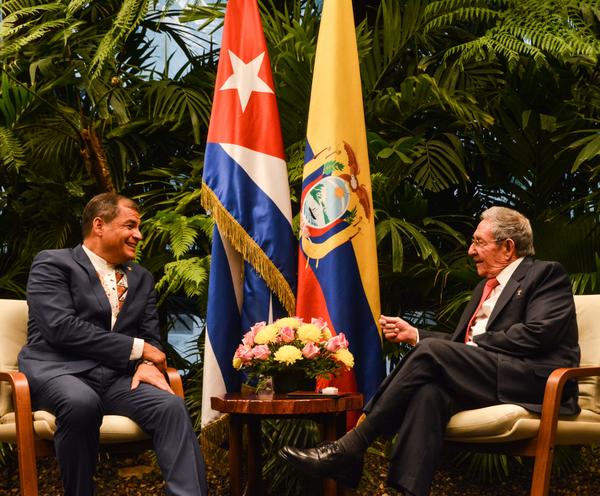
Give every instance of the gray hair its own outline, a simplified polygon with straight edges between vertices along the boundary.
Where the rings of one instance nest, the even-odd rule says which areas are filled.
[[[520,257],[530,255],[534,255],[533,236],[531,225],[529,220],[522,214],[512,209],[498,206],[494,206],[484,211],[480,216],[481,220],[489,220],[491,224],[491,231],[496,241],[502,241],[511,238],[514,242],[517,256]]]

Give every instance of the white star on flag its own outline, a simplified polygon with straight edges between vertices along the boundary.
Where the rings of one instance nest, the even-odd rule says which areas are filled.
[[[257,75],[261,67],[265,52],[263,52],[248,63],[244,63],[241,59],[230,50],[228,50],[233,71],[231,75],[222,86],[220,90],[237,89],[243,113],[253,92],[270,93],[275,92]]]

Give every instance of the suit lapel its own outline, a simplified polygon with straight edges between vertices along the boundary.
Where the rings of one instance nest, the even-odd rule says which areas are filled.
[[[81,244],[75,247],[72,251],[74,260],[87,272],[92,290],[92,291],[96,298],[97,302],[103,313],[107,316],[108,328],[110,329],[111,310],[108,298],[101,283],[98,275],[88,256],[84,251]]]
[[[525,276],[533,263],[531,257],[526,257],[519,265],[507,283],[496,303],[487,323],[486,329],[489,329],[493,322],[513,296],[514,294],[520,286],[520,282]]]

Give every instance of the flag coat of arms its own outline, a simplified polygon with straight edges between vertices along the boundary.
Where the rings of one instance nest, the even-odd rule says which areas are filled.
[[[351,0],[325,0],[319,32],[311,94],[300,211],[300,241],[298,275],[297,315],[306,319],[317,315],[327,320],[336,333],[344,332],[350,344],[350,349],[355,357],[355,369],[332,382],[344,391],[362,391],[367,400],[374,393],[383,376],[382,342],[377,323],[380,311],[379,286],[373,209],[365,126],[356,40]]]
[[[210,270],[204,365],[202,419],[203,425],[219,415],[210,408],[210,396],[240,390],[240,375],[232,366],[233,356],[243,334],[255,323],[294,313],[295,304],[296,242],[292,231],[289,186],[278,112],[266,44],[256,0],[228,0],[212,110],[207,140],[201,196],[203,206],[212,213],[215,220]]]

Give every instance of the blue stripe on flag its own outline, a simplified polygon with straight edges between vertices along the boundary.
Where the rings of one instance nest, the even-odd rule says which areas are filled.
[[[208,292],[209,296],[209,304],[207,308],[207,322],[206,326],[210,339],[212,347],[228,392],[239,391],[241,382],[239,375],[232,365],[233,356],[237,347],[241,341],[242,334],[239,311],[237,305],[232,277],[239,277],[239,274],[232,274],[221,238],[215,225],[213,233],[213,239]]]
[[[296,244],[290,224],[270,197],[261,190],[248,175],[223,149],[218,143],[207,143],[205,162],[213,165],[209,168],[205,168],[203,179],[216,195],[224,206],[258,244],[284,276],[295,292],[294,284],[297,260],[289,255],[295,251]],[[252,208],[247,207],[252,204]]]
[[[273,320],[287,315],[287,313],[276,297],[271,298],[271,293],[263,279],[258,274],[250,264],[246,262],[244,270],[244,295],[241,324],[244,331],[248,331],[252,325],[260,321],[267,321],[272,305]]]

